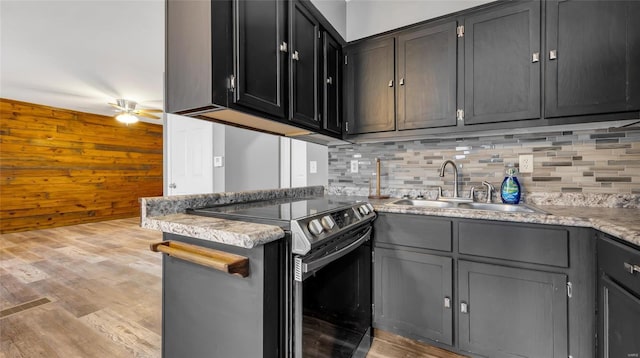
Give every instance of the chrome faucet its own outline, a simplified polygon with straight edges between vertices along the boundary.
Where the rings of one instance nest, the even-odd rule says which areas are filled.
[[[486,202],[488,203],[492,203],[492,193],[496,192],[495,191],[495,187],[490,183],[486,181],[483,181],[482,184],[483,185],[487,187],[487,193]]]
[[[457,198],[459,197],[458,190],[458,171],[457,166],[454,161],[449,160],[445,160],[447,161],[444,161],[440,168],[440,171],[439,175],[440,177],[444,177],[445,173],[444,171],[447,164],[451,164],[452,168],[453,166],[454,181],[453,198]]]

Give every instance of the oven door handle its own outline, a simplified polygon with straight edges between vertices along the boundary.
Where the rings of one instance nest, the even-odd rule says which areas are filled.
[[[308,262],[304,262],[302,258],[296,258],[295,277],[296,281],[302,281],[304,274],[316,271],[328,264],[348,254],[360,246],[365,242],[369,240],[372,231],[372,227],[369,227],[366,233],[352,243],[335,252],[315,260]]]

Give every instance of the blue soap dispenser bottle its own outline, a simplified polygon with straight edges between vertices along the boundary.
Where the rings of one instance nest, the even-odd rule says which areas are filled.
[[[517,204],[520,202],[521,194],[521,187],[519,182],[516,176],[517,171],[515,167],[510,166],[506,171],[507,176],[504,179],[501,186],[501,198],[503,203],[510,204]]]

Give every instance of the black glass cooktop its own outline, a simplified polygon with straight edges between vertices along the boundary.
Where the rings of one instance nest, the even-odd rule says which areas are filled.
[[[349,206],[355,202],[354,200],[346,200],[345,198],[325,196],[325,197],[275,199],[273,200],[247,202],[210,207],[211,208],[190,209],[186,212],[193,214],[229,218],[235,218],[251,221],[271,220],[288,222],[309,216]]]

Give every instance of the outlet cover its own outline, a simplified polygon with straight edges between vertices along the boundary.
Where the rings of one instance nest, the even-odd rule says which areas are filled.
[[[310,161],[309,164],[309,171],[312,175],[313,174],[317,173],[317,161]]]
[[[350,172],[353,173],[358,173],[359,169],[359,164],[358,160],[351,160],[350,165]]]
[[[223,157],[221,156],[214,156],[214,162],[213,160],[214,167],[222,167],[223,165]]]
[[[533,155],[520,155],[519,158],[519,172],[522,173],[533,173]]]

